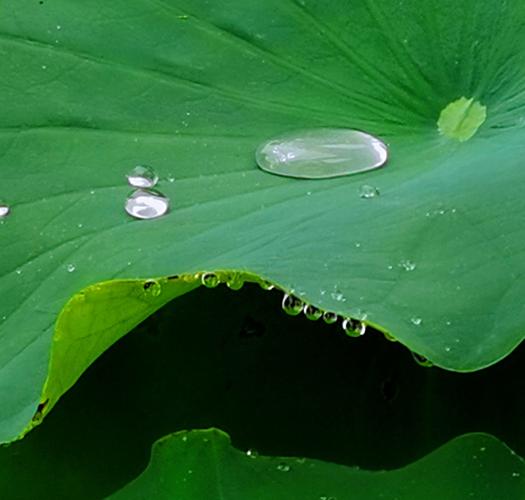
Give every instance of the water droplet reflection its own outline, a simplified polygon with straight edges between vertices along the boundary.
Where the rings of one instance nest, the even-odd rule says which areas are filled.
[[[152,190],[145,190],[139,189],[130,194],[126,200],[125,207],[126,212],[133,217],[139,219],[153,219],[161,217],[169,211],[169,199],[159,192]]]
[[[140,165],[133,168],[127,175],[127,179],[130,186],[138,188],[153,188],[157,184],[158,180],[158,176],[152,168],[148,166]]]
[[[351,318],[347,318],[343,320],[342,327],[345,332],[348,336],[354,337],[358,337],[364,335],[366,331],[366,324],[363,322]]]
[[[304,304],[299,298],[292,296],[294,295],[285,294],[282,301],[282,308],[288,315],[295,316],[299,315],[303,311]]]
[[[323,321],[327,324],[333,324],[337,322],[338,320],[338,315],[332,312],[328,312],[328,311],[323,314]]]
[[[364,185],[360,187],[359,194],[361,198],[365,199],[369,199],[377,197],[380,195],[379,189],[375,187],[370,185]]]
[[[315,321],[319,319],[320,319],[323,314],[323,312],[319,309],[312,305],[306,305],[304,308],[304,313],[307,319]]]
[[[10,214],[10,208],[8,205],[1,203],[0,204],[0,218],[6,217],[6,216]]]
[[[208,288],[213,288],[217,287],[220,283],[220,279],[219,278],[216,274],[212,273],[205,273],[201,275],[201,284]]]

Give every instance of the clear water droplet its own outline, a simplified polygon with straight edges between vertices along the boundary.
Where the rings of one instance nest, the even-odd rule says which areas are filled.
[[[243,286],[244,284],[244,280],[242,274],[238,273],[231,273],[227,278],[226,283],[229,288],[236,291],[236,290],[240,290]]]
[[[258,452],[255,450],[253,449],[249,449],[246,451],[246,455],[251,458],[254,459],[258,457]]]
[[[160,283],[154,280],[147,280],[143,285],[143,289],[146,295],[147,295],[151,297],[158,297],[162,292],[162,287]]]
[[[216,274],[212,273],[205,273],[201,275],[201,284],[208,288],[213,288],[217,287],[220,283],[220,279],[219,278]]]
[[[2,218],[8,216],[10,213],[10,207],[6,204],[0,203],[0,218]]]
[[[139,219],[154,219],[162,216],[168,212],[169,208],[169,199],[159,192],[152,190],[145,190],[139,189],[130,194],[126,200],[125,207],[126,212],[133,217]]]
[[[364,335],[366,331],[366,324],[363,322],[351,318],[347,318],[343,320],[342,327],[345,333],[349,336],[354,337],[358,337]]]
[[[407,259],[403,259],[399,264],[399,267],[401,267],[407,271],[411,271],[415,270],[417,266],[416,265],[415,263]]]
[[[76,266],[73,264],[71,263],[67,265],[67,271],[70,273],[74,272],[76,270]]]
[[[420,326],[422,323],[422,319],[418,317],[412,317],[410,320],[412,324],[417,325],[415,326]]]
[[[386,163],[388,156],[387,146],[377,138],[361,131],[346,129],[319,128],[286,133],[262,144],[256,151],[256,162],[262,170],[275,174],[291,177],[317,179],[336,177],[365,171],[381,167]]]
[[[323,317],[323,321],[327,324],[333,324],[337,322],[338,320],[338,316],[336,313],[330,312],[326,311],[328,312],[324,312]]]
[[[126,176],[130,186],[138,188],[153,188],[157,183],[159,179],[158,176],[152,168],[148,166],[142,165],[138,165],[131,170]]]
[[[417,353],[413,352],[412,351],[412,356],[416,363],[423,367],[432,367],[434,364],[425,357]]]
[[[364,199],[369,199],[377,197],[380,195],[379,189],[373,186],[365,184],[360,187],[359,192],[360,197]]]
[[[288,315],[295,316],[299,315],[303,311],[304,303],[300,299],[292,295],[284,294],[282,302],[282,308]]]
[[[306,305],[303,311],[307,319],[315,321],[321,318],[323,314],[323,312],[319,309],[312,305]]]
[[[518,472],[513,472],[512,475],[512,477],[520,477],[520,473]]]
[[[274,285],[267,281],[260,281],[259,283],[260,287],[264,290],[269,291],[273,290],[275,288]]]
[[[288,472],[292,469],[291,468],[288,464],[283,463],[279,463],[281,464],[277,465],[277,470],[278,470],[282,472]]]
[[[22,270],[20,269],[18,269],[15,271],[17,275],[21,275],[22,274]]]

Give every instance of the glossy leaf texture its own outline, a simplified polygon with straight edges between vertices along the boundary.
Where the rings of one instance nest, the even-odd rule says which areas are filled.
[[[524,288],[522,167],[525,64],[525,5],[519,0],[420,1],[322,0],[125,0],[92,2],[5,0],[0,21],[1,116],[0,121],[0,199],[12,208],[0,225],[0,441],[10,441],[26,429],[40,402],[44,412],[66,388],[48,370],[54,339],[93,339],[75,365],[56,368],[70,385],[94,358],[145,316],[179,293],[167,291],[146,307],[136,294],[146,280],[219,269],[246,271],[300,294],[309,303],[346,316],[367,315],[367,320],[443,368],[461,371],[475,370],[500,360],[522,340],[525,332]],[[253,152],[266,139],[288,131],[317,127],[363,129],[387,142],[391,158],[386,168],[350,177],[319,181],[279,178],[256,169]],[[160,176],[159,189],[171,199],[171,213],[154,221],[134,221],[122,209],[128,191],[124,175],[136,164],[152,165]],[[486,108],[486,119],[472,138],[462,141],[439,134],[437,123],[443,109],[464,97]],[[73,294],[99,286],[126,306],[129,322],[123,321],[123,310],[92,298],[101,308],[83,308]],[[107,334],[99,338],[88,320],[73,331],[62,332],[56,319],[68,324],[67,313],[100,317]],[[363,183],[377,188],[381,195],[367,200],[358,195]],[[463,131],[461,119],[451,129]]]
[[[316,500],[335,499],[345,500],[386,498],[409,499],[441,499],[446,488],[447,498],[461,500],[470,497],[487,500],[498,497],[503,492],[510,498],[519,499],[525,486],[525,463],[495,439],[485,435],[470,435],[459,438],[417,463],[400,470],[384,472],[362,471],[312,460],[271,457],[253,457],[232,448],[227,434],[214,430],[175,434],[159,441],[155,445],[149,467],[139,478],[109,498],[117,500],[142,499],[146,498],[191,500],[224,499],[232,500],[249,498],[255,500],[301,498]]]

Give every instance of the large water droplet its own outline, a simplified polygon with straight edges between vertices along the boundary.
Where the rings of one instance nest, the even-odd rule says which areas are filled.
[[[162,216],[167,213],[169,206],[169,199],[159,192],[152,190],[144,190],[140,189],[135,191],[126,199],[125,208],[126,212],[133,217],[139,219],[154,219]]]
[[[354,337],[358,337],[364,335],[366,331],[366,323],[350,318],[345,318],[342,324],[343,329],[348,336]]]
[[[317,179],[336,177],[366,171],[380,167],[386,163],[388,156],[387,146],[383,142],[371,135],[360,131],[348,129],[341,129],[319,128],[286,133],[262,144],[256,151],[256,161],[260,168],[271,173],[291,177]]]
[[[323,321],[328,324],[333,324],[337,322],[338,320],[338,315],[335,313],[327,311],[323,315]]]
[[[304,313],[307,319],[315,321],[319,319],[320,319],[323,314],[323,312],[319,309],[312,305],[306,305],[304,308]]]
[[[362,185],[359,190],[359,194],[361,198],[365,199],[369,199],[374,198],[380,195],[379,189],[375,187],[370,185]]]
[[[6,217],[10,212],[10,208],[8,205],[1,203],[0,204],[0,218]]]
[[[201,275],[201,282],[204,286],[209,288],[213,288],[217,287],[220,283],[220,279],[219,278],[216,274],[212,273],[205,273]]]
[[[159,178],[152,168],[144,165],[140,165],[133,168],[126,176],[129,184],[134,187],[141,188],[150,188],[154,187],[157,183]]]
[[[282,301],[282,307],[285,312],[290,315],[295,316],[301,313],[302,309],[303,311],[304,303],[300,299],[292,295],[285,294]]]

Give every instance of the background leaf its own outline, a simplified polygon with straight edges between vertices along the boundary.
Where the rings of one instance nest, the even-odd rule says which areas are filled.
[[[307,498],[323,500],[330,498],[344,500],[381,498],[387,496],[400,499],[442,499],[445,487],[448,498],[461,500],[470,497],[489,500],[503,494],[508,498],[520,498],[525,484],[525,464],[494,439],[484,435],[472,435],[459,438],[419,462],[401,470],[386,472],[366,472],[315,461],[260,457],[255,459],[232,448],[227,435],[215,430],[176,434],[157,442],[153,450],[152,460],[148,468],[138,479],[110,498],[115,499],[174,498],[193,500],[216,498],[239,499],[250,498],[255,500],[272,499]]]
[[[369,321],[444,368],[464,371],[480,369],[504,357],[522,340],[525,331],[523,233],[523,143],[525,7],[521,0],[408,1],[291,1],[126,0],[89,2],[5,0],[0,26],[2,86],[0,128],[1,197],[13,210],[1,225],[2,257],[0,264],[0,440],[11,440],[26,428],[41,401],[56,319],[70,298],[85,287],[113,279],[143,279],[218,269],[249,271],[294,291],[309,302],[347,316],[366,314]],[[315,182],[273,177],[256,169],[253,156],[256,147],[269,137],[293,129],[318,126],[362,128],[389,143],[391,158],[387,168],[351,177]],[[172,200],[172,213],[156,221],[133,221],[122,211],[128,188],[123,175],[138,162],[152,165],[162,177],[160,188]],[[487,118],[474,137],[463,143],[439,135],[436,124],[443,108],[464,96],[487,107]],[[377,187],[382,195],[367,201],[357,195],[363,182]],[[409,261],[417,266],[410,272],[402,264]]]

